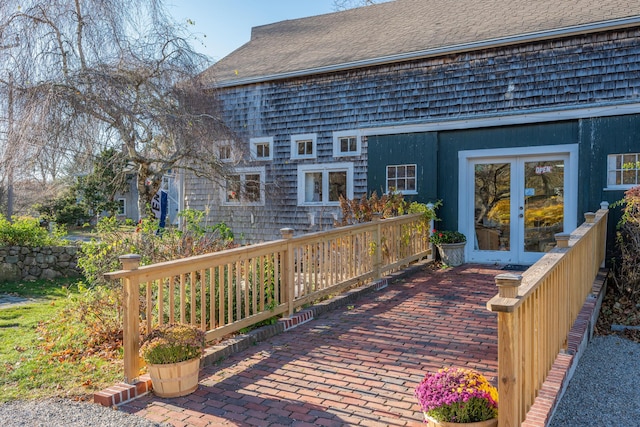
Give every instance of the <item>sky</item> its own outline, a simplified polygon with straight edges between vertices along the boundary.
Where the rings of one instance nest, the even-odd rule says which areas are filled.
[[[333,0],[167,0],[166,4],[169,11],[178,22],[184,23],[189,19],[195,22],[194,26],[189,28],[199,37],[200,42],[196,41],[192,44],[197,51],[209,55],[214,61],[222,58],[249,41],[252,27],[276,22],[289,19],[293,19],[333,12]]]

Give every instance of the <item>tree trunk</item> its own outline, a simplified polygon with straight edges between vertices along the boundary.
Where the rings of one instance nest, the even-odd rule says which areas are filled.
[[[148,208],[151,204],[154,196],[160,188],[161,180],[156,177],[150,170],[148,164],[142,163],[139,165],[137,177],[138,203],[138,219],[140,220],[146,217],[148,212]]]

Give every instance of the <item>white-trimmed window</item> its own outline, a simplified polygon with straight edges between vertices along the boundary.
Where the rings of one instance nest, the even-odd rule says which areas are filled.
[[[317,134],[313,133],[311,134],[307,134],[291,135],[291,159],[311,159],[316,158],[316,148]]]
[[[386,175],[386,187],[387,192],[398,192],[404,194],[417,194],[417,164],[404,164],[402,165],[388,165]]]
[[[361,154],[361,136],[359,131],[352,130],[350,131],[345,131],[333,132],[333,156],[337,158],[338,157],[357,156]]]
[[[626,154],[613,154],[608,156],[608,161],[607,184],[608,188],[614,188],[627,189],[640,184],[640,153],[630,153]]]
[[[264,167],[256,168],[239,168],[227,176],[223,193],[222,204],[226,206],[237,205],[264,205],[265,171]]]
[[[348,199],[353,199],[353,163],[326,163],[328,164],[298,165],[298,205],[302,206],[309,205],[335,206],[339,205],[339,201],[340,195]]]
[[[254,160],[273,160],[273,137],[262,137],[260,138],[250,138],[250,146],[251,158]]]
[[[117,215],[122,216],[126,216],[126,199],[124,198],[119,198],[117,201],[118,205],[117,210]]]
[[[223,162],[230,162],[233,160],[232,155],[232,146],[230,142],[222,142],[218,144],[218,151],[219,159]]]

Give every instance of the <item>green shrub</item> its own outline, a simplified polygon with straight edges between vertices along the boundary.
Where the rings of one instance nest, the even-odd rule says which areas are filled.
[[[612,206],[622,206],[622,216],[617,226],[616,239],[616,248],[618,253],[616,258],[613,279],[617,291],[619,295],[628,297],[640,303],[640,186],[636,186],[625,192],[625,198]]]
[[[47,246],[52,246],[59,245],[64,243],[59,236],[62,234],[59,230],[51,236],[45,228],[41,227],[38,219],[30,217],[14,217],[12,223],[4,218],[0,218],[0,246],[26,246],[30,247]]]
[[[78,203],[75,195],[72,191],[69,191],[57,197],[40,204],[35,205],[35,209],[40,213],[40,215],[48,221],[53,221],[59,224],[74,225],[78,225],[88,221],[90,217],[85,207]]]
[[[155,218],[145,218],[134,228],[124,226],[114,217],[106,217],[101,219],[96,226],[97,238],[83,245],[79,255],[78,264],[89,282],[95,284],[105,284],[104,273],[121,269],[119,256],[132,253],[141,255],[141,265],[145,265],[177,259],[195,255],[219,251],[233,246],[233,234],[230,228],[223,223],[212,226],[205,226],[201,224],[204,214],[191,210],[186,210],[181,213],[184,219],[184,226],[182,230],[172,227],[160,229],[158,222]]]

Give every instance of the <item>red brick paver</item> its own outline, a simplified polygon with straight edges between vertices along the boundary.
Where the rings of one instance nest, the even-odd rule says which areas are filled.
[[[452,269],[432,271],[427,266],[411,276],[393,282],[385,289],[362,296],[354,304],[338,308],[294,329],[232,356],[217,365],[206,367],[200,372],[200,387],[196,392],[183,398],[163,399],[150,395],[124,405],[120,409],[153,420],[179,426],[233,425],[238,426],[422,426],[422,416],[412,392],[427,370],[436,370],[444,366],[464,366],[481,370],[494,385],[497,372],[497,317],[485,309],[486,302],[497,293],[493,277],[501,271],[484,266],[466,265]]]

